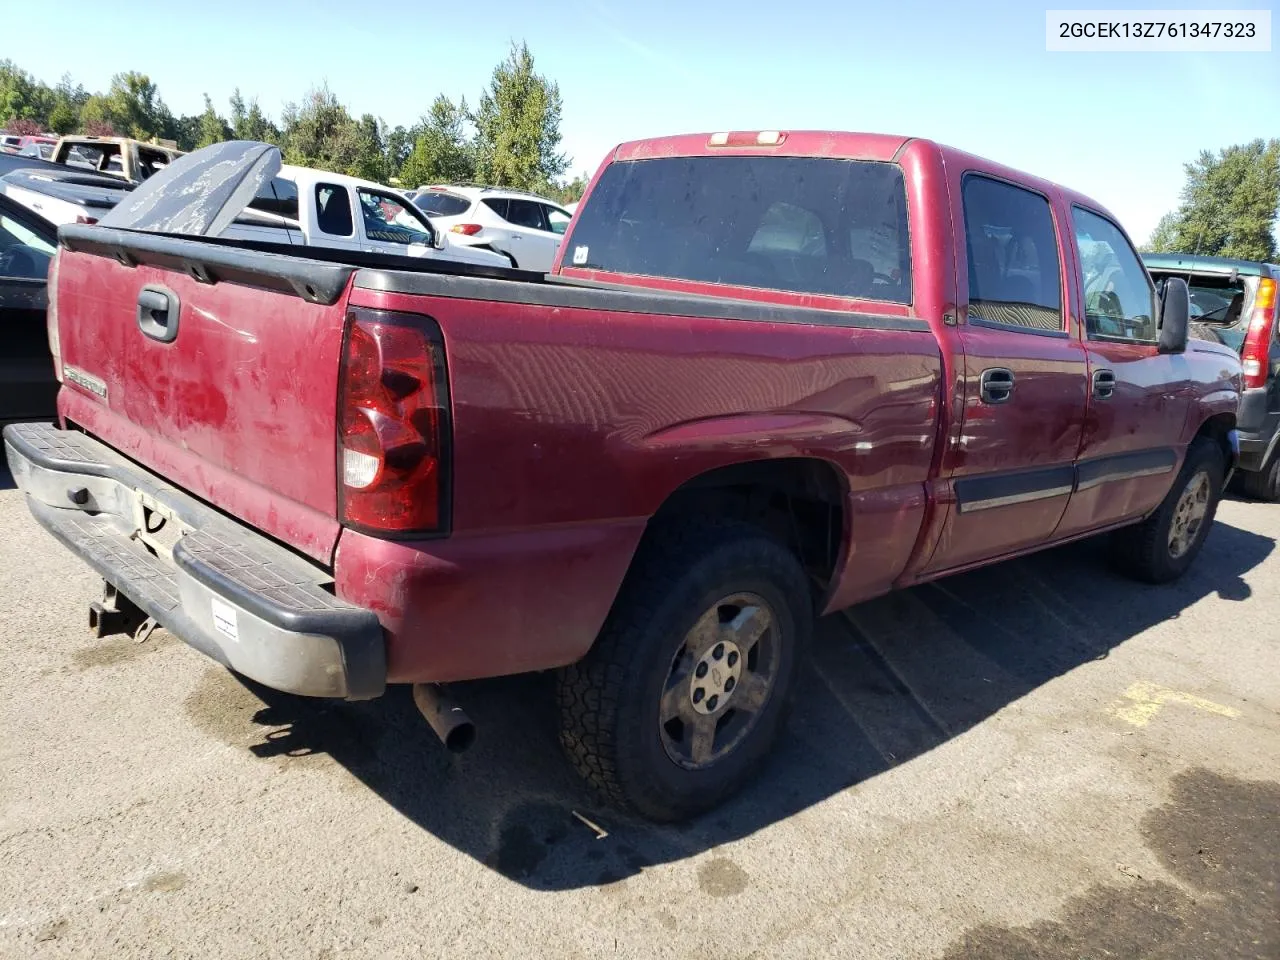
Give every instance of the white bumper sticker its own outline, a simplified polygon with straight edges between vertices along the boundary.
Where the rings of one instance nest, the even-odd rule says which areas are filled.
[[[229,604],[217,597],[212,597],[211,602],[214,625],[218,632],[234,642],[238,642],[238,622],[236,609]]]

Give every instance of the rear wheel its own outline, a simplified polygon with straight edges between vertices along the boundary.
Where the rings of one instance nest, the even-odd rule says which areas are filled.
[[[1245,472],[1241,474],[1240,487],[1245,495],[1253,499],[1269,502],[1274,502],[1280,498],[1280,457],[1274,452],[1260,471],[1254,472]]]
[[[1225,469],[1222,452],[1215,442],[1205,437],[1192,442],[1181,471],[1160,507],[1142,523],[1116,532],[1113,536],[1116,559],[1124,571],[1138,579],[1153,583],[1169,582],[1181,576],[1195,559],[1212,525],[1222,490]]]
[[[784,722],[800,655],[812,629],[812,599],[803,569],[789,551],[748,524],[696,522],[656,532],[641,549],[602,632],[587,658],[561,671],[558,687],[563,746],[579,772],[611,801],[652,819],[668,821],[686,818],[715,806],[757,772]]]

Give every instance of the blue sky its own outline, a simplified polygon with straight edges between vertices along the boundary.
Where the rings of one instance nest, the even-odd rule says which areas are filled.
[[[174,113],[200,112],[206,91],[222,111],[236,85],[277,118],[282,105],[324,81],[355,111],[409,126],[439,92],[474,102],[511,40],[527,40],[541,71],[559,83],[564,102],[563,146],[573,157],[573,170],[594,169],[610,147],[621,140],[688,131],[821,128],[898,133],[934,138],[1072,186],[1110,207],[1139,241],[1176,202],[1184,164],[1204,149],[1280,134],[1280,54],[1051,54],[1044,51],[1044,9],[1072,5],[1057,1],[1021,8],[979,0],[963,4],[902,2],[663,0],[623,3],[606,0],[486,0],[476,3],[221,0],[198,7],[211,15],[175,19],[175,11],[195,5],[136,1],[105,15],[101,2],[2,0],[0,53],[50,83],[68,70],[91,90],[104,89],[113,73],[133,69],[149,74]],[[1267,7],[1257,0],[1218,4],[1201,0],[1189,9]],[[1128,0],[1114,6],[1145,8],[1154,5]]]

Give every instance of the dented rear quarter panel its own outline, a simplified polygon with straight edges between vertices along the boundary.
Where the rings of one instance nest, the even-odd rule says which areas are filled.
[[[881,593],[905,565],[921,523],[937,421],[941,360],[930,330],[904,331],[657,315],[388,293],[356,287],[352,304],[427,314],[439,324],[445,340],[453,409],[453,532],[447,540],[395,543],[344,532],[336,560],[339,595],[377,610],[393,639],[388,655],[391,680],[443,680],[544,668],[574,661],[586,652],[602,624],[648,520],[679,485],[719,466],[780,457],[810,457],[829,462],[841,478],[856,531],[856,556],[843,560],[832,599]]]

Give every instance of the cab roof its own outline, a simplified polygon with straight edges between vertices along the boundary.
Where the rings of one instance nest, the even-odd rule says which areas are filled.
[[[1175,253],[1143,253],[1142,258],[1148,270],[1157,270],[1174,272],[1230,274],[1234,272],[1246,276],[1280,277],[1280,266],[1258,262],[1231,258]]]

